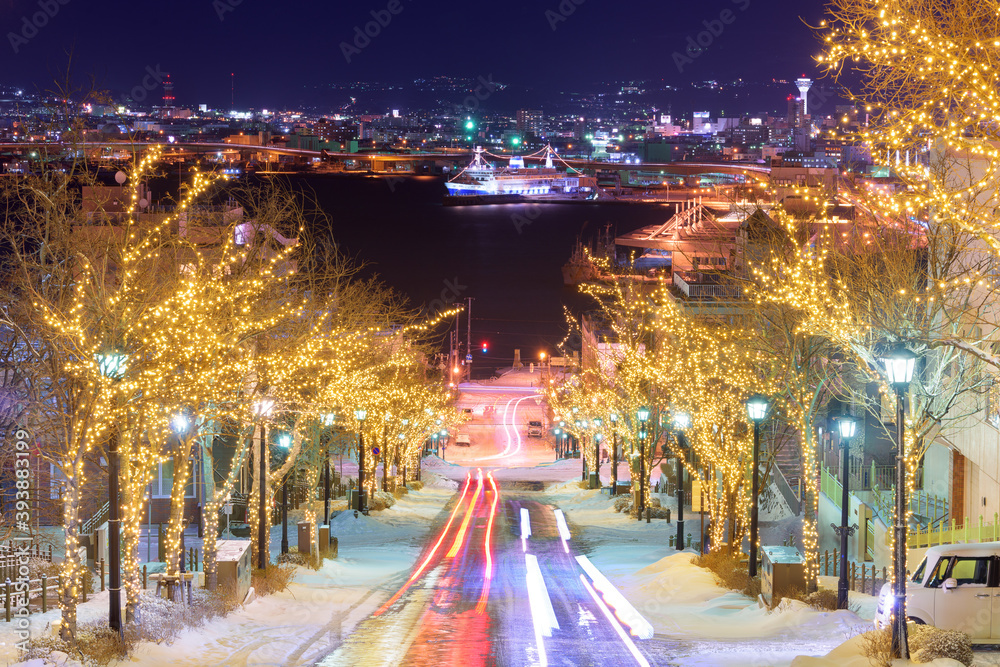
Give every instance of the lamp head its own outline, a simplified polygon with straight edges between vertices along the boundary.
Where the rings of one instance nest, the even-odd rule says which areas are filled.
[[[640,422],[645,422],[649,419],[650,413],[649,409],[646,407],[640,407],[637,412],[637,417]]]
[[[254,405],[254,411],[257,416],[269,416],[274,408],[275,403],[274,399],[264,397],[257,400]]]
[[[290,435],[286,433],[287,434],[282,434],[279,438],[279,444],[282,448],[286,449],[290,449],[292,443],[292,439]]]
[[[354,413],[355,417],[359,422],[363,422],[366,418],[368,412],[364,409],[356,409]]]
[[[685,412],[674,413],[673,420],[675,428],[680,431],[684,431],[690,427],[691,419],[689,414]]]
[[[836,418],[836,422],[839,434],[842,439],[846,440],[854,437],[856,432],[858,420],[854,417],[850,415],[842,415]]]
[[[769,405],[767,397],[757,394],[747,399],[746,404],[748,415],[751,421],[758,423],[763,420],[767,412]]]
[[[127,366],[127,358],[125,354],[115,351],[109,351],[104,353],[96,355],[101,373],[106,377],[116,380],[121,378],[125,373]]]
[[[182,434],[186,432],[190,425],[190,421],[186,415],[182,413],[177,413],[171,420],[171,427],[174,432],[178,434]]]
[[[611,413],[609,416],[610,421],[613,425],[617,423],[617,416],[615,413]]]
[[[913,352],[901,344],[896,344],[882,359],[890,383],[898,391],[905,389],[912,379],[915,364],[916,356]]]

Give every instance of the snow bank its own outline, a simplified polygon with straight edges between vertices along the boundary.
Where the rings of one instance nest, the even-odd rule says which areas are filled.
[[[854,636],[838,646],[826,655],[822,657],[799,656],[791,662],[791,667],[870,667],[872,663],[864,654],[863,647],[863,641],[860,636]],[[917,663],[907,660],[893,660],[893,667],[901,667],[920,664],[931,667],[965,667],[960,662],[945,658],[940,658],[927,663]]]
[[[629,576],[618,576],[615,582],[661,634],[678,639],[690,638],[728,640],[774,637],[792,632],[798,638],[815,638],[844,636],[860,626],[867,626],[866,621],[849,611],[822,612],[796,601],[784,602],[772,612],[762,608],[754,601],[739,593],[720,588],[711,572],[694,564],[695,553],[682,552],[669,555]]]

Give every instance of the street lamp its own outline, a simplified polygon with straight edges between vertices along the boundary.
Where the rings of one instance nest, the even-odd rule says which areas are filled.
[[[850,439],[854,437],[858,421],[850,414],[837,417],[836,421],[840,436],[840,442],[842,458],[842,472],[841,523],[839,527],[831,524],[840,539],[840,548],[838,594],[838,609],[848,609],[848,564],[847,553],[849,536],[853,534],[858,526],[849,526],[849,469]]]
[[[617,450],[618,445],[617,440],[617,432],[616,428],[617,424],[617,415],[613,413],[609,415],[609,417],[613,433],[613,437],[611,461],[612,468],[611,473],[611,478],[610,495],[612,496],[616,495],[618,465]]]
[[[407,463],[405,455],[402,457],[403,465],[402,477],[403,479],[403,486],[406,487],[407,481]],[[402,446],[405,441],[405,435],[400,432],[401,447],[400,451],[405,451],[405,447]],[[409,418],[402,418],[402,425],[405,430],[409,422]],[[418,458],[418,466],[419,464],[419,456]]]
[[[754,436],[752,474],[752,494],[749,555],[749,577],[757,576],[757,551],[759,494],[759,460],[760,438],[760,423],[764,418],[768,409],[769,403],[766,397],[759,395],[755,395],[746,400],[748,415],[754,426]]]
[[[358,433],[359,437],[358,456],[358,487],[357,510],[361,512],[365,512],[364,497],[364,449],[363,426],[367,413],[365,409],[358,409],[353,413],[359,424]]]
[[[684,547],[684,521],[683,516],[684,496],[683,473],[683,464],[681,455],[678,452],[676,470],[677,498],[677,520],[678,526],[676,550],[681,551]],[[690,417],[687,413],[681,412],[674,415],[673,420],[677,434],[678,447],[683,450],[687,447],[685,432],[690,425]]]
[[[916,355],[904,346],[897,344],[882,358],[888,379],[895,391],[897,399],[896,432],[897,448],[896,471],[894,568],[894,592],[895,602],[891,649],[893,657],[908,659],[907,617],[905,611],[906,559],[906,495],[904,422],[905,414],[905,393],[913,377]]]
[[[269,546],[269,521],[266,515],[267,450],[266,427],[265,421],[261,418],[260,430],[259,469],[258,492],[259,496],[258,513],[258,569],[262,570],[266,569]],[[269,398],[262,398],[255,402],[255,412],[258,418],[269,416],[274,406],[274,400]]]
[[[446,446],[444,442],[448,435],[448,431],[445,429],[440,430],[441,444],[441,458],[443,462],[445,459],[445,452]]]
[[[288,483],[287,474],[282,486],[281,514],[282,528],[281,542],[280,549],[282,554],[287,554],[289,550],[287,523],[287,489]],[[279,443],[284,450],[289,450],[291,446],[291,437],[287,434],[283,434],[279,439]]]
[[[588,422],[586,420],[582,420],[577,423],[579,436],[581,445],[579,449],[581,454],[582,468],[582,474],[581,481],[586,481],[588,476],[588,470],[585,453],[585,448],[586,444],[585,439],[585,431],[588,426]]]
[[[561,429],[557,427],[553,431],[556,438],[556,460],[558,461],[559,456],[560,452],[559,449],[559,445],[561,437]]]
[[[112,429],[109,434],[108,451],[108,473],[109,477],[108,492],[108,526],[109,576],[109,628],[121,636],[123,632],[121,617],[121,567],[119,487],[120,476],[118,441],[119,435],[117,429]],[[126,371],[127,357],[119,352],[108,352],[96,356],[101,374],[113,381],[120,380]]]
[[[177,413],[171,420],[171,428],[177,436],[179,446],[183,438],[185,437],[190,426],[190,421],[185,413]],[[182,505],[179,538],[180,555],[179,572],[183,574],[185,571],[185,535],[186,523],[184,513],[184,508]]]
[[[642,512],[644,508],[644,497],[645,468],[644,455],[646,435],[646,424],[649,418],[650,413],[649,409],[645,407],[640,407],[637,412],[637,417],[640,423],[639,440],[639,449],[640,467],[639,484],[637,504],[637,517],[640,522],[642,519]]]
[[[595,470],[591,474],[591,479],[590,488],[600,488],[600,467],[601,463],[600,456],[600,444],[602,436],[600,432],[595,432],[593,437]],[[602,420],[594,417],[593,424],[595,431],[599,431],[602,425]]]

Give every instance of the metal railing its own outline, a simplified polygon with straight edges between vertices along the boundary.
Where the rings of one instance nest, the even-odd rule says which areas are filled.
[[[689,298],[696,299],[729,299],[727,300],[740,299],[742,296],[742,291],[739,285],[717,284],[702,284],[685,280],[682,273],[675,271],[672,275],[673,283],[679,290]]]
[[[106,521],[110,510],[110,506],[109,502],[105,502],[81,527],[81,534],[89,534],[93,533],[95,529]]]
[[[970,521],[968,516],[959,526],[954,518],[941,521],[935,526],[929,525],[923,531],[919,528],[909,533],[907,543],[909,548],[928,547],[944,544],[961,543],[973,543],[988,542],[1000,540],[1000,517],[994,512],[992,523],[985,523],[983,516],[979,514],[977,522]]]

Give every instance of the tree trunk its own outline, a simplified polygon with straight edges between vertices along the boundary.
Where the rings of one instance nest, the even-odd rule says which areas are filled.
[[[65,557],[62,566],[62,585],[59,592],[59,601],[61,613],[60,638],[75,644],[77,628],[77,607],[85,564],[81,563],[79,556],[80,526],[80,505],[82,470],[82,461],[77,459],[72,478],[66,478],[63,499],[63,522],[65,533]]]

